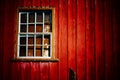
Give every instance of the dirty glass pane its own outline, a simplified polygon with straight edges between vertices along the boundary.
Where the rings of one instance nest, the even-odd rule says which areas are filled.
[[[34,56],[34,46],[28,46],[28,56]]]
[[[20,38],[19,42],[20,40],[19,45],[26,45],[26,34],[22,34],[18,35],[20,36],[19,40]]]
[[[28,21],[29,19],[29,23],[34,23],[35,21],[35,13],[29,13],[29,17]]]
[[[21,24],[20,27],[20,32],[27,32],[27,25],[25,25]]]
[[[50,47],[48,48],[44,48],[44,50],[42,56],[45,57],[50,57]]]
[[[27,13],[23,14],[21,14],[21,21],[19,22],[23,23],[27,23]]]
[[[38,46],[36,46],[36,56],[42,56],[42,47]]]
[[[43,14],[44,13],[41,12],[37,13],[36,23],[37,22],[43,22]]]
[[[41,34],[37,34],[36,37],[36,45],[42,45],[42,35]]]
[[[36,24],[36,32],[43,32],[43,25],[41,24]]]
[[[44,32],[51,32],[51,28],[49,24],[45,24],[44,27]]]
[[[34,43],[34,36],[35,35],[31,34],[29,35],[28,36],[28,45],[33,45]]]
[[[26,45],[26,37],[20,37],[20,45]]]
[[[19,46],[19,50],[20,48],[19,52],[19,56],[26,56],[26,46]]]
[[[33,24],[29,24],[28,27],[28,32],[34,32],[35,25]]]
[[[45,12],[45,20],[44,18],[45,22],[46,23],[50,23],[50,13],[49,12]]]
[[[50,45],[50,35],[44,35],[44,45]]]

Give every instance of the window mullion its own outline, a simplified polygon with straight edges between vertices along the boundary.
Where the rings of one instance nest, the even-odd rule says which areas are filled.
[[[28,18],[29,20],[28,11],[27,13],[27,29],[26,40],[26,56],[28,56]]]
[[[52,33],[50,33],[50,58],[52,55]]]
[[[42,55],[43,57],[44,49],[44,17],[45,19],[44,15],[45,16],[43,11],[43,36],[42,41],[43,39],[42,48]]]
[[[36,16],[37,18],[36,13],[35,11],[35,25],[34,23],[35,27],[35,31],[34,34],[35,32],[34,37],[34,56],[36,56]]]
[[[18,33],[20,33],[20,27],[21,21],[20,23],[21,19],[21,13],[19,13],[19,28]]]
[[[19,35],[20,31],[20,23],[21,17],[21,13],[19,13],[19,24],[18,37],[18,53],[17,57],[19,57],[20,53],[20,33]]]

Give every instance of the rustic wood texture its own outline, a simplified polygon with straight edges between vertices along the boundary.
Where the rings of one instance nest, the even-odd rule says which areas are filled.
[[[120,80],[120,61],[119,63],[120,57],[120,36],[119,38],[120,30],[120,23],[119,25],[120,17],[120,12],[119,8],[120,6],[117,0],[12,0],[14,1],[6,0],[0,0],[0,55],[0,80],[71,80],[69,76],[70,76],[69,71],[72,70],[77,79],[78,80]],[[55,40],[55,55],[59,60],[59,62],[15,62],[9,60],[13,58],[15,53],[17,52],[16,47],[17,40],[16,37],[17,26],[16,26],[18,22],[17,19],[17,8],[20,7],[54,7],[55,9],[55,34],[54,32],[55,37],[54,42]]]
[[[68,32],[67,34],[68,30],[67,31],[68,27],[68,23],[67,25],[68,18],[67,15],[68,17],[67,12],[68,8],[68,4],[67,0],[59,0],[59,60],[60,58],[59,66],[59,79],[62,80],[68,80],[68,53],[67,55],[68,51],[68,45],[67,47],[68,43],[67,40],[68,36]],[[61,66],[62,65],[64,66]]]
[[[104,11],[103,13],[104,7],[104,5],[103,7],[104,3],[103,0],[101,1],[102,0],[98,0],[96,1],[95,10],[95,44],[96,48],[95,46],[96,60],[96,80],[105,80],[105,47],[104,43],[105,45],[104,34],[104,25],[103,27],[104,23],[104,19],[103,21],[104,17]]]
[[[86,0],[86,80],[95,80],[95,76],[96,78],[95,73],[95,63],[96,65],[95,60],[95,1],[93,0]]]
[[[77,11],[76,13],[76,7],[77,3],[76,0],[68,0],[68,24],[67,22],[68,26],[67,32],[68,30],[67,34],[69,35],[67,36],[68,40],[67,38],[68,43],[67,41],[68,45],[68,69],[72,69],[76,74],[76,61],[77,59],[76,56],[77,58],[76,53],[77,52],[76,49],[77,49],[76,46],[77,45],[76,42],[76,28],[77,30],[76,26],[77,28],[76,23],[76,18],[77,14],[76,16]],[[70,74],[69,76],[71,76]]]
[[[86,76],[86,53],[85,49],[86,51],[85,46],[86,46],[85,43],[86,45],[85,41],[86,37],[85,39],[86,32],[85,34],[86,30],[85,24],[86,26],[85,22],[86,24],[85,20],[87,19],[85,19],[86,17],[85,15],[86,11],[85,7],[86,8],[85,6],[86,2],[85,0],[77,0],[77,11],[76,16],[77,14],[76,18],[77,16],[77,28],[76,26],[77,32],[76,33],[77,37],[76,40],[77,38],[76,42],[77,40],[76,44],[77,48],[76,46],[77,54],[76,58],[77,60],[77,65],[76,63],[77,67],[77,76],[78,80],[85,80],[86,78],[85,74]]]
[[[113,62],[114,58],[113,53],[113,27],[112,29],[113,25],[113,23],[112,19],[113,21],[112,16],[112,1],[108,0],[105,0],[104,3],[104,24],[105,38],[104,36],[105,40],[105,80],[111,80],[112,79],[113,80],[114,79],[113,76],[114,78],[113,73],[114,75],[113,71],[114,67],[113,69]]]

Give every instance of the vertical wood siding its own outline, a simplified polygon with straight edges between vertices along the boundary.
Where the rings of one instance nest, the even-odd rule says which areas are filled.
[[[60,58],[59,67],[59,79],[62,80],[68,80],[68,45],[67,47],[68,43],[68,38],[67,40],[68,36],[68,32],[67,34],[68,30],[68,22],[67,24],[68,20],[68,13],[67,15],[68,11],[67,13],[68,8],[67,4],[68,6],[68,1],[66,0],[59,0],[59,60]],[[64,66],[61,66],[62,65]]]
[[[103,7],[104,3],[103,0],[98,0],[96,1],[95,10],[95,44],[96,48],[95,46],[96,60],[96,80],[105,80],[105,44],[104,46],[105,43],[104,36],[105,38],[104,33],[104,10],[103,12],[104,8],[104,5]]]
[[[120,80],[120,61],[119,63],[120,55],[120,36],[119,38],[120,30],[120,24],[119,26],[120,16],[119,3],[115,0],[11,0],[0,0],[0,55],[0,80],[71,80],[69,76],[72,76],[69,71],[73,70],[76,76],[77,80]],[[16,18],[17,18],[16,11],[18,7],[55,7],[55,57],[59,58],[60,62],[10,62],[10,59],[14,57],[14,52],[16,52],[16,45],[15,47],[16,41],[16,28],[17,21]]]
[[[2,13],[0,13],[0,15],[3,15],[1,16],[0,16],[2,19],[0,19],[0,60],[1,58],[0,62],[0,66],[1,64],[0,69],[0,79],[2,79],[3,73],[2,74],[3,70],[3,40],[4,34],[1,33],[5,32],[2,30],[4,30],[3,26],[4,26],[3,22],[4,24],[4,18],[3,18],[4,14]],[[4,12],[3,4],[0,4],[0,8],[1,6],[0,11],[2,11]],[[0,1],[0,3],[4,3],[4,1]]]

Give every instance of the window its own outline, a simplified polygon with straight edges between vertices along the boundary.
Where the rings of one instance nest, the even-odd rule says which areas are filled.
[[[23,8],[18,10],[19,16],[18,32],[17,35],[18,40],[17,45],[17,59],[53,59],[54,57],[54,48],[53,50],[54,44],[53,46],[54,42],[53,40],[54,36],[53,34],[54,30],[54,26],[53,28],[54,24],[53,22],[54,18],[53,20],[55,13],[54,15],[54,10],[50,8],[44,9],[29,9]]]

